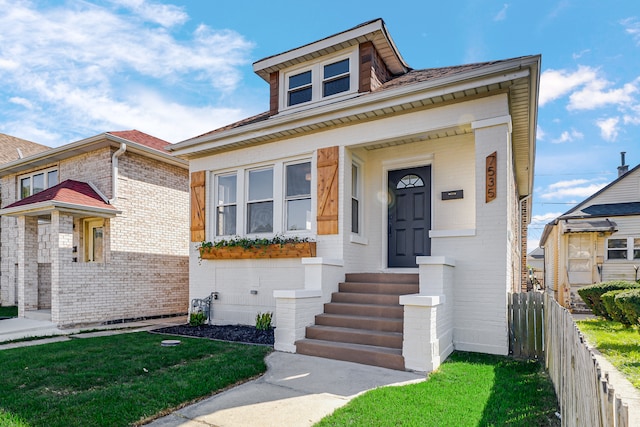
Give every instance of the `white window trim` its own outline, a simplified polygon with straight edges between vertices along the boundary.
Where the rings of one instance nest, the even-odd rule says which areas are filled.
[[[245,206],[245,212],[247,213],[244,217],[243,230],[244,228],[246,235],[259,236],[269,235],[275,233],[277,228],[276,221],[277,216],[276,197],[277,192],[276,189],[277,176],[278,174],[276,165],[266,165],[258,167],[246,169],[244,174],[246,182],[244,190],[244,195],[243,202]],[[259,233],[248,233],[248,209],[249,204],[263,203],[266,202],[272,202],[272,231]],[[272,173],[272,193],[271,198],[250,200],[249,197],[249,184],[250,186],[249,173],[254,172],[266,171],[271,169]]]
[[[358,232],[353,232],[352,228],[350,225],[351,241],[357,243],[366,244],[366,239],[363,237],[364,233],[364,184],[363,174],[364,175],[364,162],[355,156],[352,156],[352,166],[357,167],[358,179],[356,185],[357,194],[355,195],[358,202]],[[352,172],[351,192],[353,193],[353,174]],[[351,194],[350,201],[355,197]],[[351,213],[353,217],[353,210]]]
[[[310,205],[313,205],[313,165],[311,159],[303,159],[301,160],[291,161],[283,163],[282,196],[283,203],[282,228],[285,233],[309,233],[311,229],[292,230],[288,230],[288,224],[287,201],[302,200],[310,199]],[[308,196],[300,197],[302,196],[292,196],[290,199],[287,195],[286,188],[287,183],[286,174],[286,168],[289,166],[303,164],[305,163],[309,163],[311,176],[310,185],[310,192]],[[313,218],[313,212],[312,206],[310,207]],[[313,228],[313,219],[310,224]]]
[[[341,52],[335,55],[324,57],[314,61],[305,63],[298,67],[287,69],[279,74],[279,112],[292,112],[334,101],[337,98],[348,96],[358,93],[358,79],[359,75],[358,52],[358,48],[355,47],[350,50]],[[323,97],[323,66],[331,64],[345,59],[349,59],[350,90],[325,97]],[[311,70],[311,75],[312,96],[310,101],[288,106],[288,95],[289,91],[288,82],[289,77]]]
[[[636,236],[616,237],[612,236],[607,238],[605,242],[605,248],[606,260],[610,262],[616,262],[639,261],[639,259],[633,259],[634,247],[634,239],[640,238],[640,236]],[[626,258],[622,259],[613,258],[609,258],[609,250],[615,250],[622,251],[622,248],[616,249],[610,249],[608,244],[610,240],[624,240],[625,238],[627,242],[626,253],[627,251]]]
[[[280,234],[303,237],[313,237],[316,233],[316,221],[312,219],[311,230],[286,230],[285,205],[285,165],[311,162],[311,206],[312,218],[316,219],[314,213],[317,209],[317,166],[315,157],[308,153],[307,154],[274,161],[250,165],[245,165],[234,168],[216,170],[210,171],[208,180],[212,183],[209,200],[207,204],[208,211],[207,218],[207,234],[209,239],[213,241],[227,239],[239,236],[250,238],[268,238]],[[246,209],[248,201],[248,172],[272,167],[274,180],[273,193],[273,233],[247,233],[247,213]],[[236,174],[236,233],[232,235],[217,235],[216,209],[217,205],[217,185],[215,185],[218,176],[225,176]]]
[[[60,178],[58,168],[57,166],[44,169],[42,169],[26,174],[21,175],[17,177],[17,200],[23,200],[21,188],[22,190],[21,184],[22,180],[26,178],[30,178],[31,180],[30,193],[28,197],[34,194],[33,191],[33,177],[42,174],[44,175],[44,188],[45,190],[51,187],[48,183],[48,174],[54,171],[58,172],[58,180],[57,184],[60,183]]]
[[[214,214],[212,219],[213,227],[213,234],[217,237],[223,237],[227,235],[218,235],[218,208],[221,207],[236,206],[236,234],[238,230],[237,213],[239,208],[238,203],[238,184],[239,180],[238,175],[236,171],[232,171],[225,173],[221,173],[213,175],[211,181],[213,184],[214,191],[212,193],[213,199],[212,206]],[[226,203],[220,204],[218,196],[219,196],[218,191],[219,187],[218,183],[220,177],[229,177],[233,175],[236,179],[236,197],[234,203]]]

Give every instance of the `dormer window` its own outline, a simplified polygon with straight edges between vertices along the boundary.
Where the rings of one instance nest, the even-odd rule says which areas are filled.
[[[287,109],[305,104],[318,102],[328,98],[350,93],[357,87],[357,72],[356,68],[357,50],[354,50],[345,55],[335,56],[329,59],[319,60],[302,67],[283,73],[284,79],[281,83],[283,87],[281,109]]]
[[[312,100],[312,71],[310,70],[302,73],[293,75],[289,77],[288,106],[291,106],[310,101]]]
[[[348,91],[350,87],[349,64],[349,59],[345,59],[328,65],[324,65],[323,96],[324,97],[330,96],[342,92]]]

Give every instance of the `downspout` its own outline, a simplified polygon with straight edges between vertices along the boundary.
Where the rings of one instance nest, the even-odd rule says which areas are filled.
[[[113,205],[117,201],[118,195],[118,158],[126,151],[127,147],[126,143],[121,143],[119,148],[112,156],[112,197],[108,202]]]

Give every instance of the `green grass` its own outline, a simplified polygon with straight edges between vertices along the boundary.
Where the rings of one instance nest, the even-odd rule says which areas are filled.
[[[599,319],[590,319],[576,322],[580,331],[583,333],[589,343],[596,347],[634,386],[636,388],[640,389],[640,330],[636,327],[624,327],[621,323]]]
[[[558,406],[554,390],[550,380],[539,363],[520,361],[504,357],[472,353],[454,352],[438,370],[430,375],[427,381],[406,386],[378,388],[363,394],[318,423],[316,427],[341,426],[459,426],[560,426],[560,420],[555,416]]]
[[[18,307],[16,306],[0,306],[0,317],[17,317],[18,315]]]
[[[0,351],[0,425],[15,426],[127,426],[206,396],[265,371],[264,357],[271,351],[270,347],[238,344],[191,338],[180,338],[182,344],[172,347],[161,347],[161,340],[176,338],[142,332],[95,338],[76,339],[65,342]]]

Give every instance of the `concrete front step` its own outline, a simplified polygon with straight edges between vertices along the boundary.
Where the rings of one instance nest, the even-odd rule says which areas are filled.
[[[398,305],[362,304],[364,303],[350,303],[332,302],[324,305],[324,313],[329,314],[343,314],[357,316],[379,317],[390,318],[395,318],[402,319],[404,311],[402,306]]]
[[[411,273],[397,273],[399,274],[391,273],[350,273],[346,275],[346,282],[357,282],[380,283],[410,284],[419,284],[419,275]]]
[[[387,283],[363,282],[344,282],[339,284],[339,292],[354,293],[383,294],[403,295],[417,293],[419,292],[419,284]]]
[[[404,360],[401,350],[360,344],[333,342],[311,339],[304,339],[296,342],[297,353],[314,356],[346,361],[398,370],[404,370]]]
[[[403,319],[387,318],[368,316],[357,316],[341,314],[333,314],[326,313],[315,316],[315,325],[332,326],[368,330],[382,331],[387,332],[403,332]]]
[[[389,305],[395,305],[399,304],[399,294],[375,294],[365,293],[343,292],[336,292],[332,294],[331,302],[350,303],[372,304]]]
[[[329,326],[315,325],[306,328],[306,338],[319,340],[361,344],[385,347],[401,349],[403,342],[403,334],[399,332],[390,332],[367,330]]]

